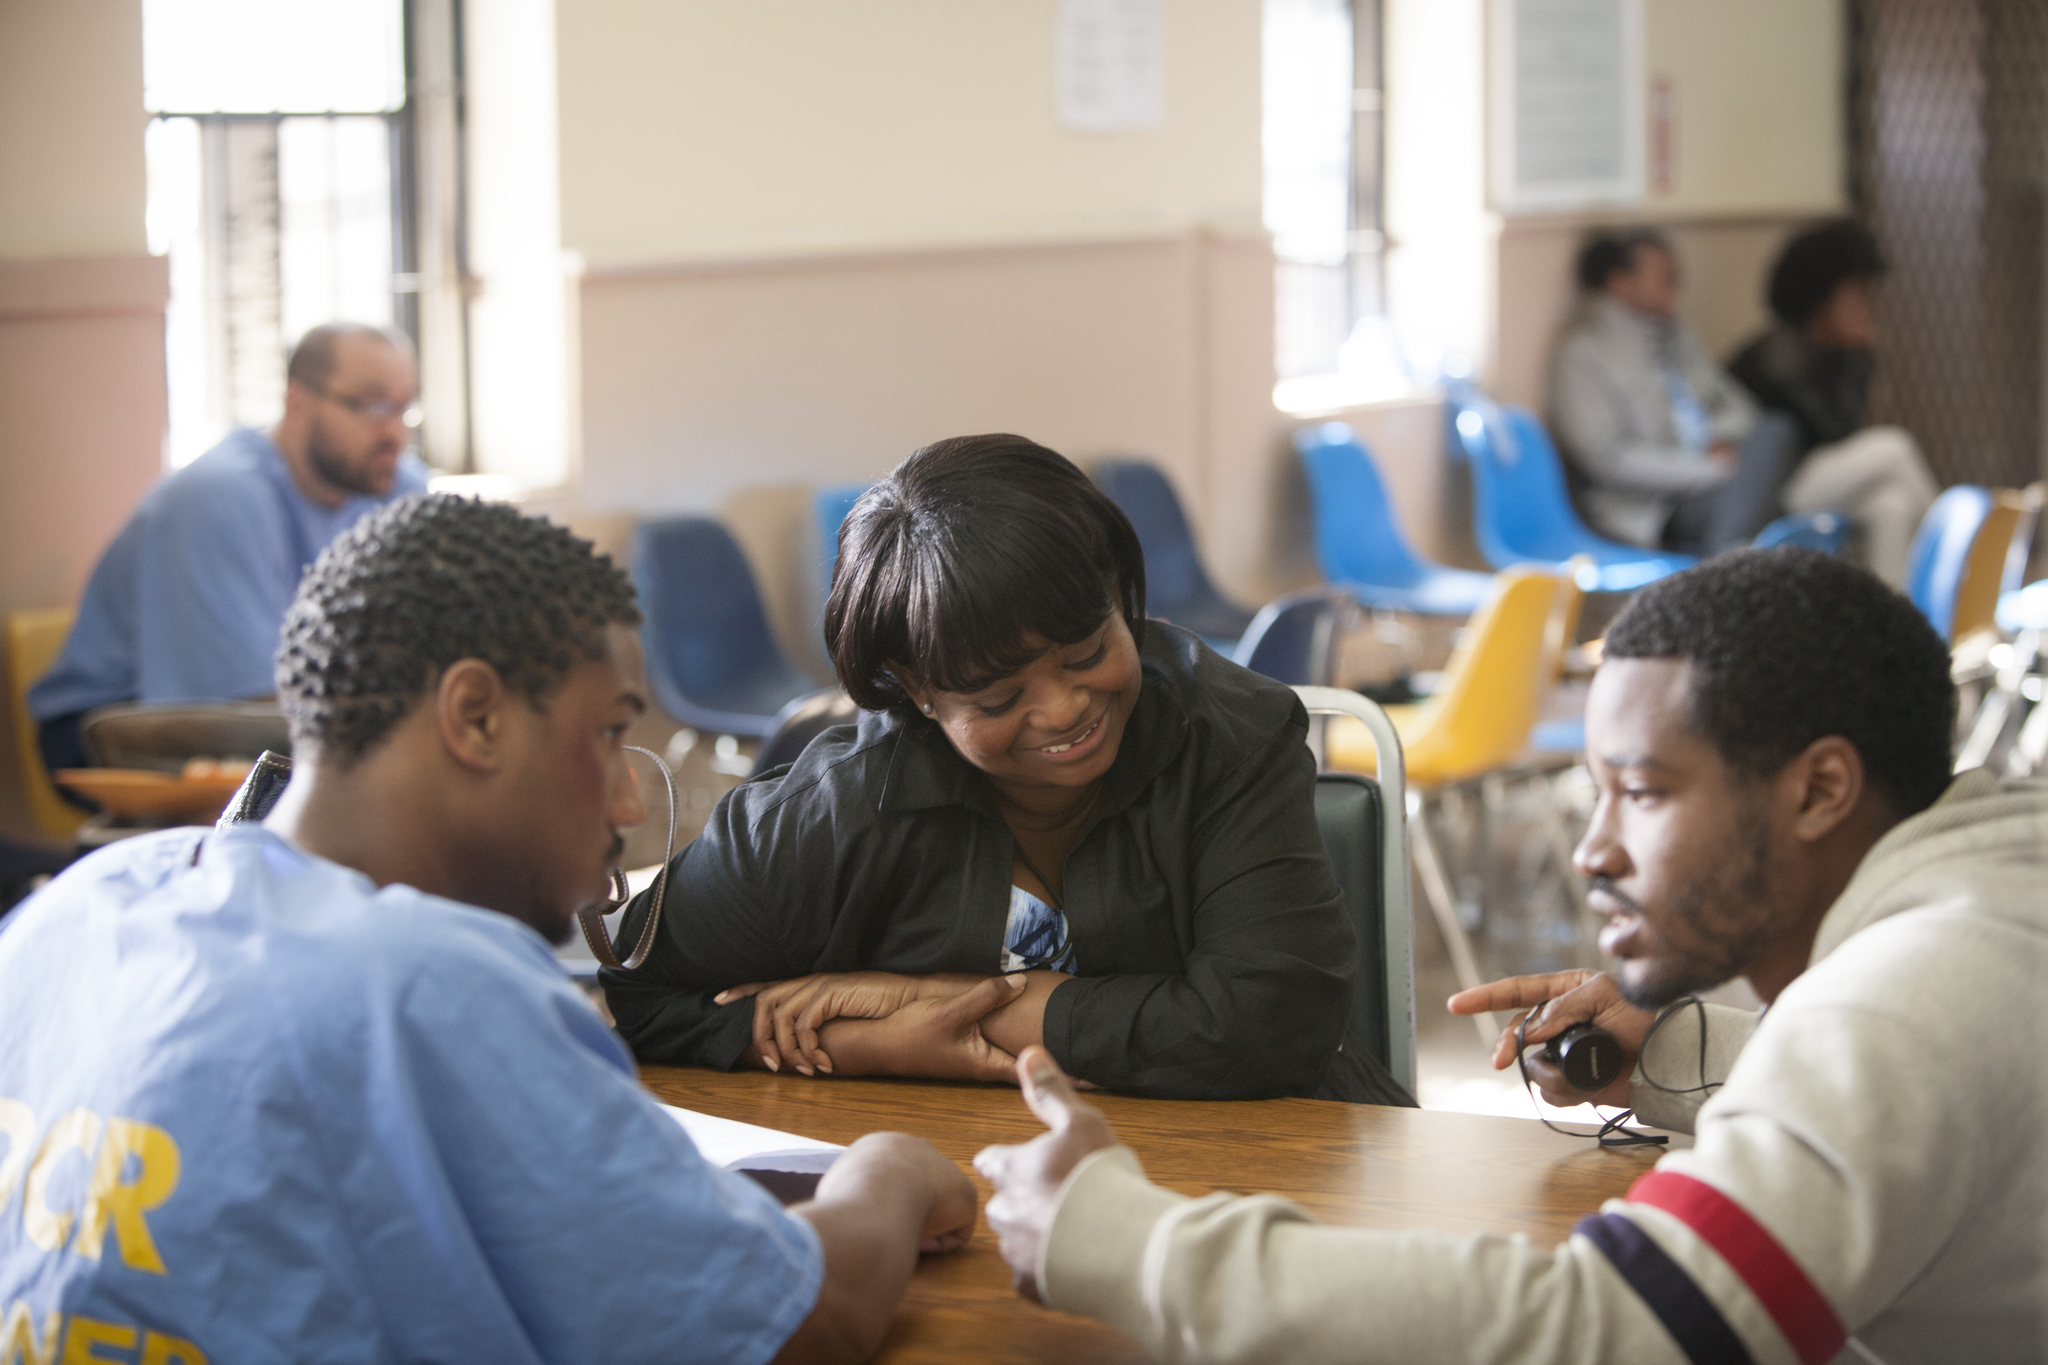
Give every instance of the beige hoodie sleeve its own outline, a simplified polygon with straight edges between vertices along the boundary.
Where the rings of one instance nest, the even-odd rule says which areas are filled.
[[[1695,1133],[1698,1109],[1726,1080],[1759,1018],[1748,1011],[1710,1004],[1697,1010],[1686,1004],[1675,1009],[1651,1035],[1631,1079],[1631,1102],[1639,1122],[1669,1131]]]
[[[1169,1362],[1288,1362],[1299,1365],[1321,1362],[1632,1362],[1649,1365],[1686,1360],[1661,1325],[1597,1249],[1575,1237],[1553,1252],[1540,1252],[1524,1237],[1376,1231],[1318,1225],[1299,1207],[1273,1196],[1184,1198],[1149,1184],[1134,1153],[1120,1146],[1091,1155],[1069,1179],[1041,1261],[1039,1283],[1048,1306],[1102,1320],[1140,1341],[1155,1358]]]

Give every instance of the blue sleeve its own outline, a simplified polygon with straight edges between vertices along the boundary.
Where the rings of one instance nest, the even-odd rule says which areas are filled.
[[[566,979],[546,962],[511,974],[460,970],[418,977],[401,1005],[403,1083],[373,1088],[373,1095],[418,1097],[420,1122],[439,1156],[439,1173],[497,1287],[517,1314],[537,1354],[546,1361],[752,1362],[769,1360],[811,1311],[823,1282],[822,1248],[809,1224],[788,1214],[753,1181],[709,1165],[639,1083],[623,1047]],[[402,1126],[414,1115],[387,1116]]]
[[[297,586],[301,568],[285,509],[267,479],[243,476],[176,480],[164,489],[165,499],[150,523],[137,557],[139,699],[146,702],[263,697],[274,693],[274,660],[283,620]]]

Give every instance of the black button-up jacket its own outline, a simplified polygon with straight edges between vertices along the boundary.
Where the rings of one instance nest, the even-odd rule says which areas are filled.
[[[1345,1022],[1356,947],[1314,818],[1314,761],[1305,741],[1307,717],[1291,690],[1222,660],[1186,631],[1154,621],[1145,626],[1142,687],[1092,821],[1064,869],[1064,905],[1079,972],[1050,995],[1044,1018],[1044,1043],[1070,1073],[1117,1090],[1165,1097],[1244,1098],[1314,1093],[1331,1068]],[[638,972],[603,972],[603,984],[621,1032],[642,1061],[734,1067],[749,1041],[753,1001],[712,1004],[719,989],[822,972],[874,969],[908,974],[998,971],[1009,903],[1014,842],[986,777],[960,757],[935,725],[916,715],[864,713],[856,726],[827,730],[790,766],[758,775],[721,799],[702,835],[675,858],[657,946]],[[626,916],[628,942],[648,909],[644,892]]]

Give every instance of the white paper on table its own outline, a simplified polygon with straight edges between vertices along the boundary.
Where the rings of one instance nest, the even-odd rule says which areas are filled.
[[[842,1146],[664,1104],[663,1109],[680,1125],[706,1160],[725,1169],[767,1171],[803,1174],[823,1174],[846,1148]]]

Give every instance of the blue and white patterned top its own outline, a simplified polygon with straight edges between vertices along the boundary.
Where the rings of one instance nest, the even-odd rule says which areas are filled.
[[[1068,925],[1062,912],[1019,887],[1012,885],[1000,969],[1004,973],[1031,970],[1051,970],[1073,974],[1076,970],[1075,953],[1069,938]]]

